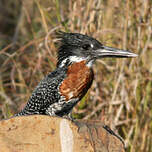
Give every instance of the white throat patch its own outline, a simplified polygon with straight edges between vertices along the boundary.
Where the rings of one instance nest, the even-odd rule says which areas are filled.
[[[63,67],[66,63],[68,59],[71,63],[76,62],[80,62],[88,59],[84,57],[71,56],[65,59],[61,62],[60,67]],[[92,60],[90,61],[86,64],[86,66],[91,67],[92,67],[93,61]]]
[[[87,60],[87,58],[83,57],[71,56],[70,55],[69,60],[72,62],[80,62],[84,60]]]

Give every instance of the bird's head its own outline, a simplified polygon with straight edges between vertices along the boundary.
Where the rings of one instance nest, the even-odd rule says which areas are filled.
[[[96,59],[108,57],[123,58],[135,57],[137,56],[136,54],[129,51],[125,50],[118,49],[105,46],[95,39],[86,35],[81,34],[77,33],[72,33],[58,32],[57,35],[59,39],[60,37],[61,44],[58,51],[58,66],[63,66],[67,61],[70,62],[78,62],[86,59],[88,66],[92,66],[92,64]]]

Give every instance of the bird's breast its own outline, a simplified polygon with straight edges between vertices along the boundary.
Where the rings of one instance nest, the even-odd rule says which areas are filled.
[[[68,101],[71,99],[76,98],[80,99],[85,95],[87,91],[90,87],[92,83],[93,79],[93,70],[86,66],[86,61],[82,61],[80,62],[74,63],[68,67],[67,73],[67,77],[63,80],[59,88],[59,90],[62,96],[63,96],[67,99],[65,100]]]

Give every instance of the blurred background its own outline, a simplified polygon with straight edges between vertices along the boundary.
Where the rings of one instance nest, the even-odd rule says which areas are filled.
[[[85,119],[89,120],[93,119],[101,121],[108,125],[124,139],[127,152],[152,152],[152,0],[128,0],[124,1],[120,0],[54,0],[21,0],[0,0],[0,119],[6,119],[12,116],[23,108],[32,92],[35,87],[45,75],[54,70],[56,65],[56,54],[58,46],[55,35],[55,30],[62,30],[68,32],[77,32],[89,35],[97,39],[105,45],[117,48],[126,49],[138,54],[138,58],[128,59],[106,59],[100,60],[94,65],[95,79],[91,88],[85,97],[81,101],[73,111],[73,116],[78,119]]]

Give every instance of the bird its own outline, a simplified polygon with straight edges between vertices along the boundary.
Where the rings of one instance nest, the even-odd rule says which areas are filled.
[[[97,59],[100,59],[108,57],[121,58],[126,58],[137,57],[137,54],[131,52],[131,51],[113,48],[104,45],[94,38],[87,35],[82,34],[78,33],[69,33],[61,31],[58,31],[56,35],[60,42],[57,54],[57,62],[56,69],[52,72],[51,72],[41,80],[34,90],[27,103],[23,109],[18,113],[15,116],[33,115],[36,114],[54,116],[62,117],[66,117],[73,120],[71,113],[73,108],[84,96],[87,92],[91,86],[94,78],[93,65]]]

